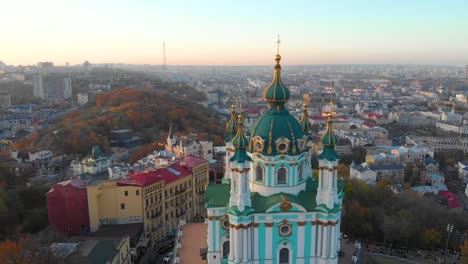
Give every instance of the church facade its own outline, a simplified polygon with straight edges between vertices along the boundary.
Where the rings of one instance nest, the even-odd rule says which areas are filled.
[[[308,120],[307,104],[305,104],[300,121],[289,114],[286,104],[290,96],[288,88],[282,83],[280,62],[281,56],[277,53],[273,81],[264,89],[264,100],[270,104],[269,109],[260,117],[249,131],[244,132],[242,112],[238,116],[233,105],[231,118],[225,127],[229,134],[226,140],[227,151],[223,183],[209,185],[205,195],[208,228],[207,233],[207,260],[209,264],[222,263],[243,263],[289,264],[338,263],[338,252],[340,248],[340,225],[344,183],[337,175],[338,156],[334,148],[337,139],[332,131],[332,108],[328,112],[328,128],[322,138],[323,150],[319,157],[319,175],[317,179],[312,176],[311,159],[311,140],[309,136],[311,125]]]

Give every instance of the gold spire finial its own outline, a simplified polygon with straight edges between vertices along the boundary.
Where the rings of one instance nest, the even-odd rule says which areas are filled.
[[[277,42],[276,40],[277,46],[277,55],[279,55],[279,49],[281,41],[280,40],[280,36],[278,33],[277,38]]]
[[[231,107],[231,112],[234,113],[235,113],[236,108],[235,104],[232,104]]]
[[[280,42],[280,37],[278,34],[278,38],[276,42],[277,44],[277,53],[275,57],[276,64],[275,67],[275,72],[279,72],[277,71],[281,70],[281,68],[280,64],[281,56],[279,54],[279,49],[281,41]]]
[[[243,125],[243,115],[241,111],[238,116],[238,126],[241,128]]]

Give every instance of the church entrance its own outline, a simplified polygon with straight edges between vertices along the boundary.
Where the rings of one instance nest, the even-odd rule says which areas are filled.
[[[223,258],[227,258],[229,254],[230,248],[230,243],[229,241],[225,241],[223,244]]]
[[[282,248],[279,253],[279,264],[289,264],[289,249],[285,248]]]

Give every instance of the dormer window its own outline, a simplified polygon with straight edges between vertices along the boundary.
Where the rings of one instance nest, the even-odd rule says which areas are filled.
[[[288,152],[289,151],[289,147],[290,143],[288,139],[284,137],[282,137],[275,141],[276,145],[276,151],[281,154],[284,154]]]
[[[253,146],[255,151],[261,153],[263,150],[264,146],[264,142],[261,137],[260,139],[260,137],[258,137],[258,136],[253,139]]]
[[[282,167],[277,170],[277,184],[286,184],[286,169],[283,167]]]
[[[262,182],[263,182],[263,167],[261,165],[257,165],[255,171],[255,181]]]

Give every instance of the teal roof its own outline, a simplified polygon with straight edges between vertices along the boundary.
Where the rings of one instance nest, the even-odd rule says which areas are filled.
[[[205,200],[206,206],[207,208],[214,207],[226,207],[229,205],[230,191],[230,184],[209,184],[206,190],[205,195]]]
[[[253,143],[255,137],[259,137],[264,141],[262,154],[266,156],[276,156],[281,153],[277,153],[275,141],[283,137],[289,140],[289,148],[286,154],[291,155],[297,155],[301,153],[298,142],[304,135],[302,128],[298,121],[281,105],[277,105],[269,108],[257,121],[250,130],[250,135],[251,143],[249,148],[249,152],[253,152],[255,151]]]
[[[308,135],[310,132],[312,128],[312,126],[310,122],[309,122],[307,109],[307,105],[305,103],[303,107],[304,107],[302,115],[299,121],[299,123],[301,126],[304,133],[304,134]]]
[[[290,99],[290,94],[289,90],[282,82],[280,74],[281,70],[281,65],[280,67],[279,61],[281,60],[281,56],[277,54],[275,58],[276,62],[274,76],[272,81],[264,90],[264,100],[271,103],[283,103]]]
[[[231,117],[229,121],[228,121],[226,125],[226,129],[229,134],[227,138],[226,137],[225,142],[230,142],[235,135],[237,131],[238,126],[237,124],[237,120],[236,116],[235,107],[234,105],[231,106],[232,110],[231,113]]]
[[[247,155],[246,148],[248,147],[249,143],[248,139],[245,137],[243,129],[243,118],[242,114],[239,114],[238,121],[238,127],[236,135],[232,138],[232,143],[235,149],[235,153],[233,157],[229,160],[232,161],[236,161],[241,163],[247,161],[251,161],[251,158]]]
[[[327,131],[322,138],[322,144],[325,146],[335,146],[336,142],[337,142],[337,138],[334,134],[332,130],[331,132],[328,128]]]
[[[337,141],[337,137],[334,134],[332,126],[332,114],[329,114],[328,118],[327,129],[326,133],[323,135],[321,140],[323,145],[323,149],[322,153],[317,157],[320,159],[325,159],[331,161],[339,160],[340,156],[336,153],[335,149],[335,145]]]
[[[94,145],[92,149],[91,156],[94,159],[96,159],[102,156],[102,152],[98,145]]]
[[[318,159],[325,159],[329,161],[335,161],[340,159],[340,157],[336,152],[334,146],[324,146],[323,151],[318,155]]]
[[[300,192],[297,196],[285,193],[279,193],[267,197],[259,195],[257,192],[251,193],[252,210],[253,209],[255,213],[263,213],[276,204],[281,203],[286,197],[289,202],[297,204],[305,208],[309,212],[316,211],[326,211],[330,213],[336,213],[340,211],[342,207],[336,206],[331,209],[321,206],[317,206],[316,201],[318,182],[309,177],[306,183],[306,190]],[[230,189],[230,184],[209,184],[205,196],[206,207],[229,207]],[[339,197],[343,198],[343,191],[345,184],[343,180],[339,179],[338,182],[338,189]],[[239,215],[238,209],[234,207],[230,209],[234,214]],[[251,214],[251,210],[246,210],[240,214]],[[320,210],[316,209],[320,207]]]

